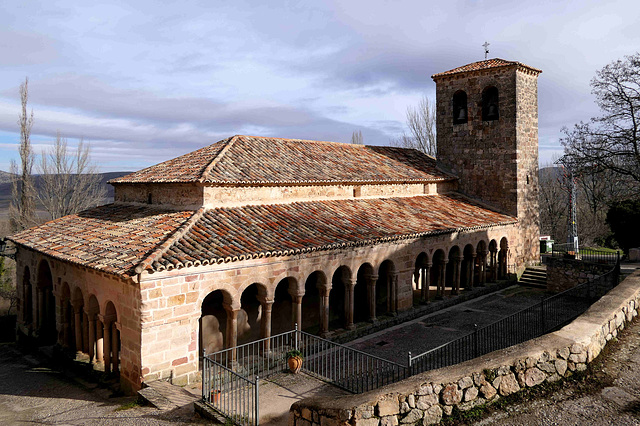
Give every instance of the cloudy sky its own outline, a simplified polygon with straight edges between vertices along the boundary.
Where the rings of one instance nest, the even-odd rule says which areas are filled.
[[[640,3],[636,1],[395,1],[216,1],[49,1],[5,0],[0,15],[0,170],[8,170],[10,159],[17,157],[19,100],[18,87],[28,75],[30,104],[35,116],[32,139],[36,152],[49,146],[58,131],[74,145],[80,137],[91,144],[93,158],[102,171],[136,170],[190,151],[235,134],[245,134],[348,142],[353,131],[362,130],[366,144],[384,145],[404,131],[406,107],[416,105],[423,95],[436,96],[430,75],[485,58],[481,44],[490,42],[490,56],[519,61],[543,70],[539,80],[540,161],[544,164],[560,151],[560,129],[598,114],[588,83],[596,71],[612,61],[640,50]]]

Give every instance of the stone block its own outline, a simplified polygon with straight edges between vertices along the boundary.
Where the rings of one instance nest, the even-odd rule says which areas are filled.
[[[442,389],[442,385],[440,384],[434,384],[432,385],[433,389],[433,392],[438,395],[439,395]]]
[[[441,396],[442,400],[445,405],[454,405],[460,403],[462,399],[462,391],[460,391],[457,384],[448,384],[444,389]]]
[[[416,407],[415,400],[415,396],[412,394],[411,394],[407,396],[407,403],[411,409]]]
[[[440,406],[436,405],[429,408],[424,414],[423,421],[423,425],[428,426],[426,425],[436,424],[441,421],[443,415],[443,411]]]
[[[167,301],[167,306],[170,307],[183,304],[186,298],[184,294],[180,294],[169,297]]]
[[[539,369],[534,367],[529,369],[525,371],[525,382],[526,386],[531,387],[541,384],[545,380],[546,376],[544,372]]]
[[[557,350],[557,356],[562,359],[563,359],[567,360],[570,354],[571,353],[569,348],[562,348]]]
[[[504,365],[500,367],[499,368],[497,371],[498,376],[504,376],[510,374],[511,371],[509,366]]]
[[[419,397],[416,403],[416,407],[419,409],[425,410],[434,405],[438,404],[439,400],[438,395],[432,393],[432,394],[428,395],[424,395]]]
[[[413,424],[415,423],[423,417],[423,412],[417,409],[413,409],[407,413],[405,417],[403,417],[400,421],[400,423],[407,424]]]
[[[576,363],[582,363],[586,362],[587,358],[587,354],[583,352],[581,353],[572,353],[569,357],[569,361]]]
[[[563,359],[557,359],[555,362],[556,371],[560,376],[564,376],[565,373],[567,369],[567,361]]]
[[[577,363],[575,367],[576,369],[576,371],[584,371],[588,368],[587,367],[585,363]]]
[[[464,377],[458,381],[458,386],[463,390],[473,386],[473,379],[470,377]]]
[[[398,425],[398,421],[397,416],[387,416],[380,419],[380,426],[396,426]]]
[[[309,421],[312,421],[312,415],[311,410],[305,407],[301,409],[301,417]]]
[[[442,407],[443,413],[448,416],[450,416],[451,415],[453,410],[453,406],[446,406],[446,405]]]
[[[406,401],[400,403],[400,413],[403,414],[408,413],[410,410],[410,408],[407,402]]]
[[[417,393],[417,395],[428,395],[433,393],[433,387],[430,383],[426,383],[421,385]]]
[[[496,389],[490,384],[489,383],[485,383],[480,387],[480,391],[484,397],[488,400],[491,400],[497,393]]]
[[[391,396],[378,402],[377,407],[377,416],[381,417],[398,414],[400,412],[400,408],[398,398]]]
[[[477,388],[472,386],[472,387],[467,388],[464,393],[464,401],[467,402],[471,401],[476,399],[478,395],[478,390]]]
[[[570,352],[573,354],[578,354],[584,352],[584,347],[583,345],[578,343],[573,343],[570,348]]]
[[[514,374],[510,373],[502,377],[502,381],[500,382],[499,391],[500,395],[505,396],[509,395],[518,391],[520,387],[518,383]]]
[[[551,374],[555,373],[556,371],[555,365],[551,362],[540,362],[537,364],[537,368],[546,373]]]
[[[378,426],[379,424],[379,419],[377,418],[362,418],[360,419],[355,419],[354,426]]]
[[[482,386],[485,382],[486,384],[486,379],[484,375],[485,374],[477,373],[473,373],[472,376],[474,383],[477,386]]]

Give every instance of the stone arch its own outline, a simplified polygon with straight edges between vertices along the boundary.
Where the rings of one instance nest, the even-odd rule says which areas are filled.
[[[263,306],[267,301],[267,287],[260,283],[253,283],[245,288],[241,295],[241,307],[238,313],[237,323],[238,331],[238,343],[241,344],[257,340],[261,337],[261,331],[263,316]]]
[[[323,271],[313,271],[307,278],[305,282],[305,291],[302,300],[302,312],[304,316],[304,320],[302,326],[302,330],[312,334],[325,334],[328,330],[328,304],[329,292],[331,288],[328,284],[326,276]]]
[[[496,282],[498,277],[498,261],[497,257],[498,251],[498,246],[496,240],[492,239],[489,243],[488,250],[489,254],[488,267],[488,274],[487,281],[492,282]]]
[[[503,237],[500,241],[500,250],[498,256],[498,279],[506,279],[508,274],[508,257],[509,247],[507,238]]]
[[[418,303],[428,303],[429,299],[430,275],[430,270],[432,265],[428,255],[426,252],[421,252],[417,257],[415,262],[414,281],[414,296],[413,294],[414,305]]]
[[[499,119],[499,94],[498,89],[494,86],[488,86],[483,90],[482,95],[482,121],[493,121]]]
[[[103,319],[104,353],[104,367],[105,373],[117,375],[119,374],[120,356],[120,349],[121,345],[117,311],[115,305],[112,301],[107,301],[105,305]]]
[[[33,322],[33,302],[31,276],[30,270],[28,266],[25,266],[23,274],[22,287],[23,300],[22,301],[22,317],[24,325],[31,325]]]
[[[333,330],[341,328],[348,328],[353,325],[352,313],[353,311],[352,299],[353,293],[352,273],[349,267],[342,265],[333,272],[331,290],[329,294],[329,329]]]
[[[446,268],[447,258],[445,253],[443,249],[437,249],[434,253],[432,257],[432,265],[430,273],[430,277],[431,285],[436,286],[436,299],[442,299],[444,296],[444,291],[446,279]]]
[[[469,290],[473,288],[474,284],[474,276],[475,258],[476,256],[474,246],[471,244],[467,244],[463,250],[463,257],[461,269],[461,284],[465,290]]]
[[[356,284],[354,290],[354,299],[360,301],[368,301],[368,303],[358,303],[354,304],[354,323],[363,322],[367,320],[374,321],[376,317],[375,308],[375,285],[377,277],[374,273],[374,267],[369,263],[364,263],[359,268],[356,275]]]
[[[56,326],[55,298],[53,292],[53,278],[49,264],[44,258],[40,263],[38,268],[37,283],[37,311],[37,325],[39,341],[40,345],[50,345],[56,343],[57,339]]]
[[[298,320],[296,315],[302,298],[302,294],[299,294],[297,281],[292,277],[288,277],[281,280],[276,286],[274,294],[274,301],[272,311],[272,334],[275,335],[289,331],[293,329]]]
[[[468,122],[468,109],[467,96],[466,92],[462,90],[459,90],[454,93],[452,100],[453,108],[452,107],[453,115],[453,124],[463,124]]]
[[[397,309],[397,275],[394,263],[388,259],[382,262],[378,270],[378,278],[376,284],[376,315],[379,315],[388,313],[395,314]]]
[[[231,306],[231,295],[225,290],[219,289],[210,292],[203,300],[201,306],[200,329],[200,356],[205,352],[208,354],[222,350],[227,346],[227,307]]]
[[[446,269],[445,274],[446,280],[445,284],[451,288],[450,294],[459,294],[460,290],[460,273],[462,257],[460,249],[456,244],[450,248],[448,255],[448,261],[446,265]]]

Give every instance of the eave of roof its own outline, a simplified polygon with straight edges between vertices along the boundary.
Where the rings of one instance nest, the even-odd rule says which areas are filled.
[[[476,62],[432,75],[431,78],[435,80],[442,77],[451,76],[457,74],[506,67],[518,67],[524,70],[537,74],[542,73],[542,71],[538,69],[516,61],[509,61],[499,58],[494,58]]]

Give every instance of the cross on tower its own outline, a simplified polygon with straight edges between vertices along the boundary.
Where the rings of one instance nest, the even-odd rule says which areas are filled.
[[[484,47],[485,53],[485,60],[487,59],[489,51],[488,46],[490,45],[489,43],[485,41],[485,42],[482,46]]]

